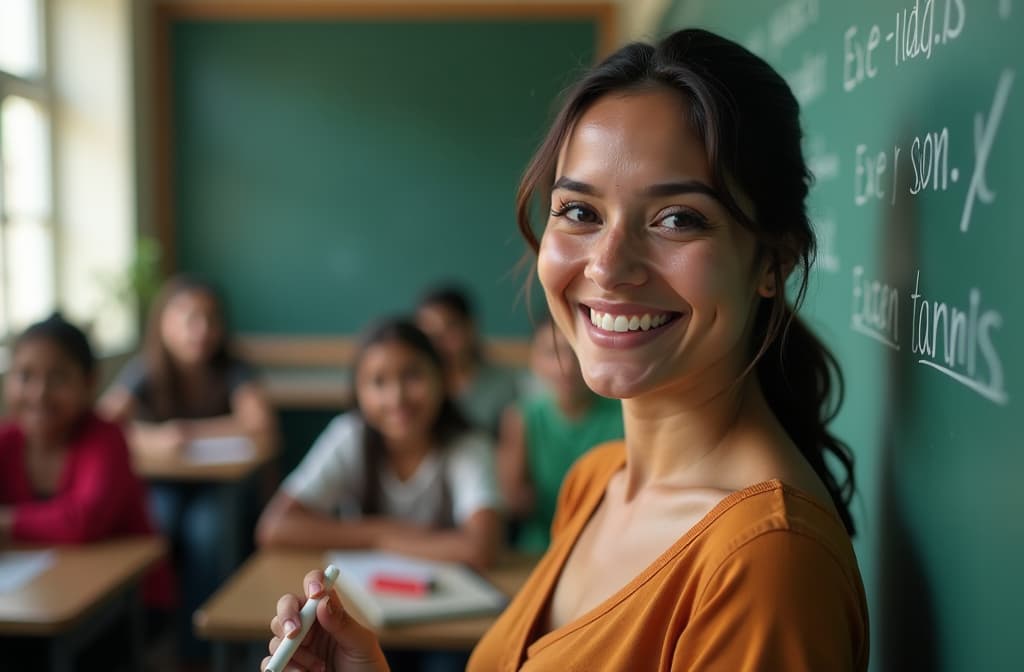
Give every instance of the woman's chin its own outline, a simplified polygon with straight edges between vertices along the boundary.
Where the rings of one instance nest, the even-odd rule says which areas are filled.
[[[603,397],[619,399],[629,399],[640,395],[651,387],[649,379],[650,371],[637,371],[624,367],[617,367],[604,370],[584,372],[584,378],[589,388],[595,393]]]

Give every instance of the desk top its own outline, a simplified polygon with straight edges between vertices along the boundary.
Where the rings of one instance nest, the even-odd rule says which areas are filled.
[[[22,587],[14,591],[0,594],[0,635],[28,635],[45,636],[58,634],[72,628],[106,600],[126,586],[139,579],[146,570],[165,554],[165,542],[159,536],[119,539],[72,547],[55,547],[56,557],[53,565]]]
[[[133,465],[137,474],[146,480],[203,481],[229,482],[241,480],[272,459],[276,453],[276,448],[269,444],[256,444],[252,458],[242,461],[218,463],[192,463],[181,457],[167,458],[144,457],[137,455],[133,456]]]
[[[290,551],[273,549],[258,551],[194,614],[194,623],[197,634],[204,639],[239,641],[270,640],[269,624],[281,594],[301,592],[304,574],[324,564],[326,555],[321,551]],[[474,617],[408,625],[378,630],[383,647],[459,650],[471,650],[494,622],[495,617]],[[525,581],[536,562],[536,558],[525,556],[508,556],[499,561],[498,566],[486,573],[486,578],[508,595],[514,595]]]

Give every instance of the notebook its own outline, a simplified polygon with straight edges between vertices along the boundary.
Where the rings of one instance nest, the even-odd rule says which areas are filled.
[[[392,626],[425,621],[494,614],[500,613],[509,600],[501,591],[467,567],[454,563],[428,561],[379,551],[329,551],[327,561],[340,569],[335,585],[362,613],[372,626],[379,627]],[[415,581],[429,580],[432,586],[426,593],[417,594],[375,589],[380,583],[380,576],[393,578],[405,576]]]
[[[195,439],[189,442],[185,450],[185,460],[193,464],[227,464],[243,462],[253,459],[256,450],[249,438],[241,436],[224,436]]]
[[[0,551],[0,593],[13,592],[28,584],[37,576],[49,568],[56,560],[55,554],[53,550],[31,551],[11,550],[9,551]]]

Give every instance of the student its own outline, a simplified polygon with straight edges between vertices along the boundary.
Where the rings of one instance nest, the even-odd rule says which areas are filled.
[[[256,530],[259,545],[328,548],[373,548],[485,568],[494,560],[500,537],[497,490],[493,470],[493,444],[487,436],[471,430],[445,391],[442,362],[427,337],[412,324],[402,321],[385,321],[372,328],[365,337],[353,365],[357,410],[335,417],[265,509]]]
[[[141,355],[128,362],[100,403],[101,412],[110,419],[128,425],[130,447],[138,455],[158,458],[179,455],[192,439],[223,436],[245,436],[262,445],[274,441],[277,420],[249,367],[231,355],[223,306],[213,287],[192,277],[180,276],[169,280],[156,298],[150,312]],[[206,655],[206,647],[192,637],[191,615],[231,571],[224,546],[230,527],[245,524],[225,511],[217,487],[206,483],[151,482],[151,498],[159,527],[168,537],[181,575],[184,603],[179,624],[183,658],[194,659]],[[242,511],[248,503],[239,501],[237,509]]]
[[[422,297],[416,310],[416,322],[418,327],[429,336],[445,362],[447,387],[463,414],[470,423],[497,437],[502,413],[518,397],[518,385],[514,373],[486,361],[469,301],[461,290],[454,287],[443,287],[432,290]]]
[[[29,327],[14,341],[10,368],[3,379],[7,419],[0,424],[0,547],[7,541],[31,544],[85,544],[115,537],[153,534],[143,485],[133,472],[128,448],[120,427],[96,417],[91,408],[96,386],[96,362],[86,336],[78,328],[56,315]],[[172,580],[168,565],[162,563],[147,577],[143,594],[148,605],[159,610],[171,609],[174,600]]]
[[[550,542],[550,530],[561,482],[573,463],[590,448],[613,439],[621,439],[624,435],[621,401],[596,395],[585,383],[577,359],[564,335],[555,326],[548,315],[536,325],[531,341],[530,358],[532,372],[544,383],[546,390],[509,407],[504,414],[498,452],[499,478],[507,514],[518,520],[514,544],[519,550],[530,553],[543,553]]]
[[[835,360],[795,313],[806,286],[815,239],[804,207],[810,178],[802,153],[798,106],[787,84],[768,64],[738,45],[702,30],[683,30],[654,45],[628,44],[592,70],[573,89],[523,178],[517,202],[520,228],[538,253],[538,273],[553,317],[575,351],[588,385],[600,394],[623,399],[626,440],[596,449],[577,462],[562,487],[547,555],[474,652],[468,670],[788,670],[867,670],[869,615],[851,540],[852,455],[826,428],[835,411],[829,395],[840,381]],[[296,669],[381,670],[384,664],[373,634],[355,623],[332,595],[317,607],[317,623],[293,660]],[[298,619],[299,597],[286,595],[277,604],[271,651]],[[550,213],[539,243],[528,220],[537,198],[549,198]],[[799,267],[799,283],[793,307],[785,300],[786,278]],[[319,595],[322,569],[306,576],[304,595]],[[845,474],[838,479],[826,464],[827,455]]]

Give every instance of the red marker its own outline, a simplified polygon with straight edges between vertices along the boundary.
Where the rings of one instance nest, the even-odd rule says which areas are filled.
[[[370,577],[370,589],[376,592],[396,594],[413,597],[425,596],[434,590],[434,582],[429,576],[398,573],[379,572]]]

